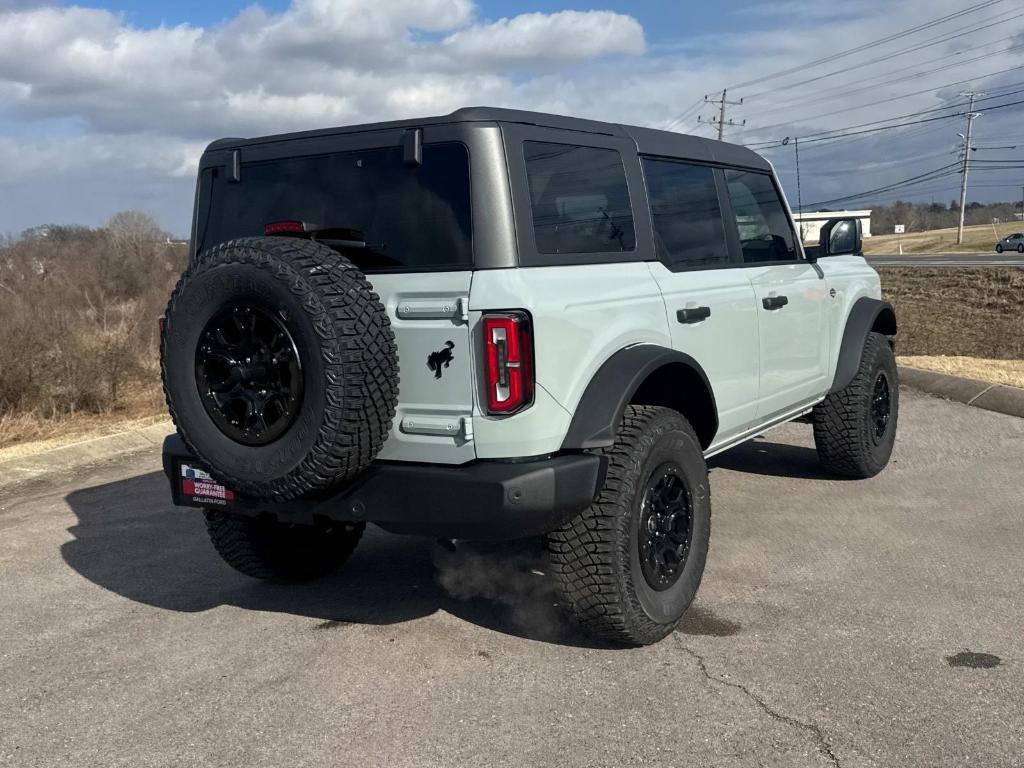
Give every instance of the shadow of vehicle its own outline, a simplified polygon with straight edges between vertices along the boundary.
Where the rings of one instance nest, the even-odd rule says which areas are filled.
[[[843,480],[848,479],[828,472],[821,467],[815,449],[806,447],[773,442],[762,439],[756,439],[731,449],[710,459],[708,463],[709,469],[720,468],[750,474],[798,479],[825,480]]]
[[[325,622],[388,625],[427,616],[442,610],[479,626],[525,638],[581,647],[608,647],[581,634],[561,615],[553,582],[546,575],[546,564],[541,542],[537,539],[494,544],[461,543],[456,553],[446,551],[429,539],[388,535],[370,526],[351,561],[330,577],[303,585],[277,585],[262,583],[237,573],[221,561],[207,538],[201,511],[172,507],[163,474],[153,473],[70,493],[66,500],[79,520],[69,531],[75,537],[62,546],[62,557],[71,568],[95,584],[137,602],[171,611],[199,612],[225,605],[318,618]]]

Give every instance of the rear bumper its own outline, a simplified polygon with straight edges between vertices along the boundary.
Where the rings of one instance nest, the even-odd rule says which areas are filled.
[[[517,462],[479,461],[457,466],[386,462],[377,462],[349,484],[323,496],[278,503],[254,500],[238,496],[220,502],[217,507],[241,514],[273,514],[283,521],[310,522],[314,517],[371,522],[395,533],[474,539],[512,539],[536,535],[557,529],[592,502],[604,483],[606,460],[603,456],[580,453]],[[176,434],[164,439],[163,462],[175,505],[206,507],[182,492],[181,465],[201,466]]]

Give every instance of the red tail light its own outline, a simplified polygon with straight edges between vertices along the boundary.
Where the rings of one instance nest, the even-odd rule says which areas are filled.
[[[264,228],[264,234],[269,235],[299,233],[303,233],[307,230],[304,222],[296,220],[283,220],[267,223]]]
[[[532,404],[534,385],[532,332],[528,316],[525,312],[512,311],[485,315],[483,321],[486,369],[487,411],[492,414],[511,414]]]

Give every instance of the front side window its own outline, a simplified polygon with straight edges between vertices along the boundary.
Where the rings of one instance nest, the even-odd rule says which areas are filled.
[[[654,227],[658,258],[671,269],[705,268],[728,264],[730,260],[721,211],[719,205],[713,168],[674,161],[644,159],[643,164]]]
[[[761,173],[733,170],[726,170],[725,174],[731,203],[735,214],[744,263],[759,263],[797,260],[799,257],[792,228],[784,206],[770,175]]]
[[[619,152],[612,149],[529,141],[523,143],[537,251],[543,254],[603,253],[633,251],[636,246],[635,231],[624,167]]]

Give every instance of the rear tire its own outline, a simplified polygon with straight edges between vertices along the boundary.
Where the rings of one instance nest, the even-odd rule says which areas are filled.
[[[1018,253],[1024,253],[1024,244],[1020,244],[1017,248]]]
[[[887,465],[893,449],[898,421],[899,389],[898,373],[893,350],[885,336],[873,332],[868,334],[857,373],[847,387],[828,396],[813,412],[815,444],[821,465],[835,474],[853,478],[867,478],[876,475]]]
[[[304,582],[328,575],[344,564],[353,552],[362,535],[366,524],[358,523],[319,522],[314,525],[286,524],[269,517],[250,517],[230,514],[219,510],[206,510],[206,521],[209,537],[217,552],[228,565],[247,576],[269,582],[286,583]]]
[[[710,533],[710,499],[707,469],[699,441],[690,424],[675,410],[650,406],[627,406],[614,446],[603,451],[609,462],[606,482],[595,503],[561,529],[548,535],[548,548],[553,574],[572,617],[588,634],[627,645],[649,645],[671,634],[696,595],[706,563]]]

